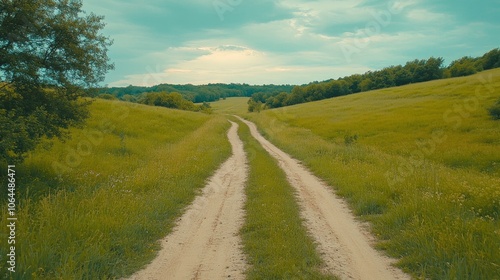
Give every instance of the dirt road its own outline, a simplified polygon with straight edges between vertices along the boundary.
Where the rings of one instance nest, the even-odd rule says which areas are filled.
[[[241,251],[241,242],[238,233],[243,223],[244,215],[243,210],[245,199],[244,190],[248,169],[243,145],[237,134],[238,125],[233,123],[228,135],[234,153],[212,177],[200,196],[196,199],[179,221],[173,232],[162,241],[163,247],[155,261],[143,270],[133,275],[130,279],[243,279],[246,266],[245,258]],[[326,264],[325,271],[344,279],[379,279],[383,280],[396,279],[411,279],[408,275],[391,266],[391,259],[383,256],[373,248],[370,236],[355,219],[343,200],[338,198],[331,189],[298,162],[272,144],[260,135],[254,123],[239,119],[249,126],[252,134],[270,154],[278,160],[280,166],[285,172],[291,185],[296,189],[302,216],[311,235],[318,245],[320,253]]]
[[[202,195],[198,196],[193,203],[181,218],[173,232],[162,241],[162,249],[156,259],[143,270],[136,273],[129,279],[211,279],[244,279],[243,273],[246,267],[244,256],[241,251],[241,241],[238,234],[243,222],[244,216],[243,209],[245,201],[244,188],[247,176],[247,163],[242,143],[237,134],[238,125],[234,122],[227,134],[232,147],[233,154],[216,172],[203,190]]]
[[[356,220],[344,202],[333,193],[331,188],[326,185],[298,162],[269,142],[260,134],[254,124],[240,118],[243,122],[249,126],[252,134],[269,153],[279,161],[279,165],[285,172],[291,185],[296,189],[301,211],[311,235],[317,243],[320,253],[326,264],[329,272],[343,279],[379,279],[383,280],[396,279],[410,279],[410,277],[398,269],[391,266],[391,260],[372,248],[369,235]]]

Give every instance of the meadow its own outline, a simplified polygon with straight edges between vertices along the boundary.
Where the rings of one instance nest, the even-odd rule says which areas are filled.
[[[46,140],[16,170],[18,207],[17,212],[17,272],[11,275],[1,274],[0,278],[13,279],[113,279],[129,275],[151,261],[159,249],[158,240],[167,235],[186,206],[190,204],[212,174],[231,153],[226,133],[230,125],[225,114],[237,114],[254,121],[269,140],[302,162],[346,199],[354,213],[370,224],[379,249],[399,259],[398,265],[418,279],[498,279],[500,267],[500,122],[489,115],[487,110],[500,99],[500,70],[492,70],[468,77],[443,80],[363,93],[256,113],[247,113],[247,98],[231,98],[211,104],[216,114],[210,115],[108,100],[95,100],[91,107],[91,116],[84,127],[70,130],[72,137],[66,141]],[[248,278],[330,278],[320,272],[321,262],[302,224],[294,194],[276,163],[250,136],[247,127],[241,124],[240,133],[249,158],[250,172],[247,190],[246,221],[241,233],[251,267],[247,272]],[[0,246],[0,262],[6,263],[7,246]],[[7,241],[8,227],[0,227],[0,238]],[[1,192],[1,207],[6,209],[7,192]],[[2,222],[7,220],[7,211],[2,211]]]
[[[500,97],[500,70],[491,70],[470,77],[442,80],[362,93],[326,100],[243,115],[255,122],[265,136],[275,144],[301,161],[334,188],[338,194],[347,200],[355,214],[372,225],[371,230],[377,238],[377,247],[390,255],[399,259],[398,266],[420,279],[498,279],[500,271],[500,122],[489,115],[488,110]],[[217,111],[231,108],[232,112],[242,112],[243,99],[235,99],[212,105]]]
[[[129,275],[151,261],[159,249],[158,240],[170,233],[176,219],[204,186],[206,180],[230,154],[230,147],[225,135],[229,125],[226,117],[167,109],[114,101],[96,100],[91,106],[91,116],[84,128],[71,130],[72,137],[64,143],[58,140],[46,141],[20,165],[16,166],[16,176],[18,184],[17,237],[16,249],[17,257],[16,273],[11,275],[1,274],[0,278],[10,279],[114,279]],[[6,263],[7,246],[0,246],[0,262]],[[1,227],[2,240],[7,240],[7,227]],[[6,221],[7,211],[2,211],[2,221]]]

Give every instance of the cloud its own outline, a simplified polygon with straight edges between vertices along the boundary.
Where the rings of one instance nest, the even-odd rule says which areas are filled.
[[[85,0],[84,9],[106,16],[105,34],[113,38],[115,42],[109,54],[117,69],[108,75],[107,82],[113,85],[172,83],[242,82],[261,84],[266,83],[303,83],[357,73],[394,64],[400,64],[412,59],[439,56],[443,53],[455,59],[468,54],[462,51],[466,49],[479,54],[499,45],[492,34],[500,32],[498,18],[491,5],[481,2],[470,4],[449,1],[433,2],[426,0],[317,0],[313,1],[297,0],[254,0],[187,0],[181,1],[167,0],[106,0]],[[467,16],[471,6],[488,17]],[[351,59],[347,59],[346,48],[351,52]]]
[[[437,22],[441,23],[445,22],[447,23],[451,21],[451,17],[449,15],[442,13],[432,12],[428,10],[424,9],[415,9],[408,12],[407,17],[411,20],[417,22],[425,22],[429,23],[433,22]]]
[[[297,53],[297,60],[293,61],[287,56],[265,53],[243,46],[228,45],[199,47],[194,49],[190,48],[168,49],[163,57],[168,57],[178,51],[198,53],[198,56],[171,64],[166,67],[157,66],[148,68],[148,73],[133,75],[128,75],[125,79],[112,83],[111,86],[124,86],[129,84],[149,86],[162,83],[168,83],[181,84],[185,83],[202,84],[221,82],[226,83],[234,82],[256,84],[303,84],[311,81],[307,75],[313,74],[319,79],[325,80],[331,78],[332,74],[341,77],[347,75],[353,71],[366,71],[370,69],[359,65],[347,67],[328,65],[303,65],[300,61],[300,57],[313,55],[309,53]]]

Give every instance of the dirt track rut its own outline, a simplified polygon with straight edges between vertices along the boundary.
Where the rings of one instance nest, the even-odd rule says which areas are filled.
[[[247,163],[242,143],[237,134],[238,125],[234,121],[227,135],[232,147],[233,154],[216,172],[209,181],[208,185],[203,189],[202,195],[198,196],[179,221],[173,232],[162,241],[162,249],[156,259],[143,270],[136,273],[130,279],[138,280],[186,279],[243,279],[246,265],[241,249],[241,241],[238,233],[243,223],[244,215],[243,209],[245,200],[244,190],[247,174]]]
[[[242,143],[237,134],[238,125],[233,122],[227,136],[232,146],[233,154],[216,172],[207,185],[180,219],[173,232],[162,241],[162,249],[156,259],[143,270],[136,273],[130,278],[135,280],[144,279],[244,279],[244,272],[247,266],[241,248],[241,241],[238,235],[244,219],[243,209],[245,201],[244,189],[248,171],[247,162]],[[371,237],[355,219],[343,200],[337,197],[330,188],[298,162],[272,144],[261,135],[253,123],[239,118],[250,127],[252,136],[278,161],[280,166],[285,172],[290,183],[297,190],[297,198],[301,207],[301,213],[310,234],[318,245],[318,249],[326,265],[324,270],[343,279],[368,279],[373,280],[410,279],[410,277],[391,265],[392,260],[382,255],[372,247]]]
[[[369,235],[355,219],[343,200],[337,197],[329,187],[316,177],[297,161],[265,139],[258,131],[254,123],[241,119],[245,124],[249,126],[253,137],[279,162],[280,167],[284,170],[291,185],[296,189],[302,215],[306,221],[306,225],[313,239],[317,242],[320,253],[327,266],[327,271],[344,279],[379,279],[383,280],[396,279],[410,279],[410,277],[391,265],[391,259],[383,256],[372,247]]]

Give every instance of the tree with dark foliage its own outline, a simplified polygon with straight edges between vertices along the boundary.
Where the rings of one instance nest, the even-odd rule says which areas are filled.
[[[103,17],[85,13],[82,9],[82,2],[73,0],[0,0],[0,161],[7,161],[11,163],[22,161],[27,152],[35,148],[42,138],[65,137],[69,127],[82,124],[88,115],[88,103],[81,98],[84,94],[84,89],[97,86],[98,83],[103,81],[107,71],[114,69],[107,56],[108,47],[112,44],[110,39],[99,33],[104,26]]]

